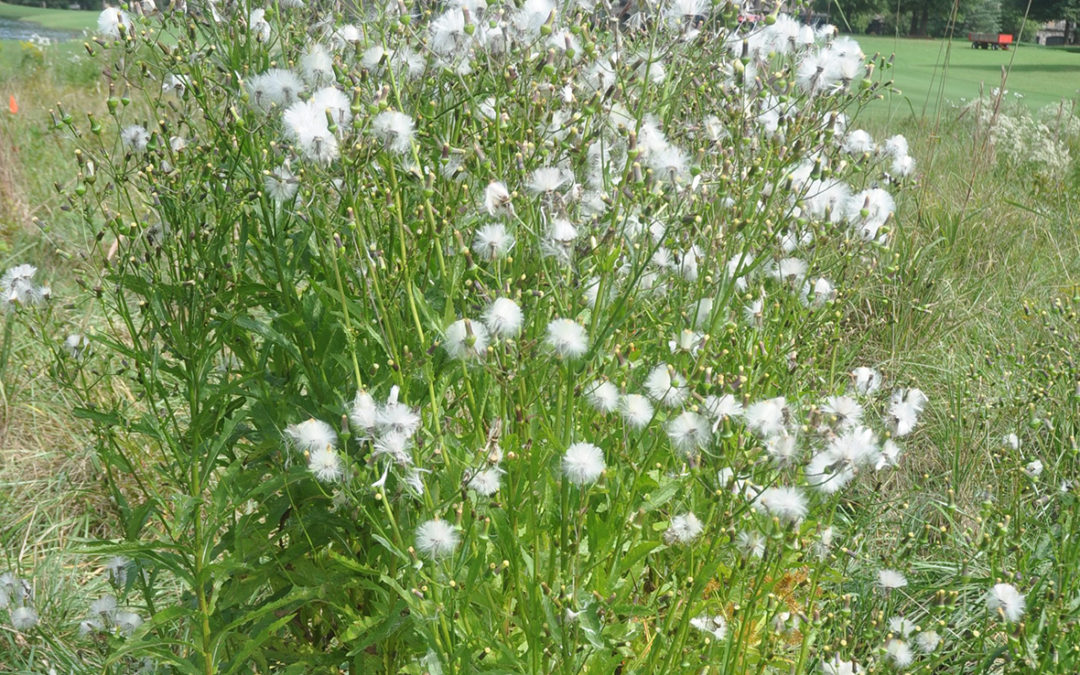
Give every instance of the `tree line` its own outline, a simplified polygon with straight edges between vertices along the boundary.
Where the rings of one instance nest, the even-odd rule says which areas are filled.
[[[814,4],[815,11],[827,14],[831,22],[850,32],[872,32],[918,36],[944,36],[950,28],[954,3],[940,0],[816,0]],[[955,27],[956,33],[971,32],[1006,32],[1027,39],[1034,39],[1034,33],[1042,22],[1065,20],[1066,43],[1076,44],[1077,27],[1080,22],[1080,0],[1029,0],[1014,0],[960,0],[956,8]]]

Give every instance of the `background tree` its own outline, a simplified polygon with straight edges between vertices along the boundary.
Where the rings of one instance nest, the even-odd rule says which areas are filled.
[[[1001,28],[1002,12],[1000,0],[976,0],[966,13],[962,24],[965,31],[980,33],[999,33]]]

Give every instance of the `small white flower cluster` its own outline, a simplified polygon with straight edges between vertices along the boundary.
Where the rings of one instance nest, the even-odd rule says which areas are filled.
[[[968,104],[966,110],[973,113],[979,127],[990,134],[994,146],[996,159],[999,163],[1015,168],[1023,168],[1026,173],[1048,182],[1058,182],[1064,179],[1073,163],[1069,144],[1080,141],[1080,118],[1070,110],[1052,106],[1034,115],[1026,105],[997,106],[992,99],[980,98]]]
[[[285,434],[295,449],[307,459],[309,469],[321,482],[335,482],[343,476],[344,468],[337,450],[338,438],[332,427],[327,423],[314,419],[310,419],[303,422],[286,427]]]
[[[399,401],[399,388],[395,385],[391,389],[385,402],[379,406],[369,392],[363,391],[357,393],[348,416],[355,435],[360,441],[370,443],[372,457],[376,460],[384,457],[389,460],[380,478],[372,487],[382,488],[392,466],[405,473],[400,477],[414,495],[423,495],[425,491],[422,476],[425,470],[415,465],[413,454],[415,436],[421,425],[421,418],[418,411]]]

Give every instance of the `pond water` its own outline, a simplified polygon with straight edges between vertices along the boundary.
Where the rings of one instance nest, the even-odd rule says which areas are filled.
[[[29,40],[35,36],[47,38],[54,41],[58,41],[71,39],[79,35],[77,32],[47,29],[37,24],[30,22],[0,18],[0,40],[8,39],[13,40]]]

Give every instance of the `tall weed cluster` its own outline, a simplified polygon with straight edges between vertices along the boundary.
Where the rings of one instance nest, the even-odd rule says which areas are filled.
[[[997,163],[1005,169],[1017,173],[1025,179],[1050,189],[1076,177],[1077,169],[1073,154],[1080,143],[1080,118],[1076,115],[1075,104],[1063,101],[1059,104],[1047,106],[1034,113],[1021,103],[983,97],[968,104],[967,109],[972,111],[977,128],[988,140]]]
[[[51,642],[61,666],[190,673],[283,672],[852,672],[1077,662],[1075,653],[1052,639],[1076,609],[1046,589],[1050,572],[1062,574],[1072,540],[1048,539],[1033,579],[989,493],[976,514],[949,494],[912,506],[899,495],[896,469],[932,400],[905,378],[853,360],[859,338],[845,330],[845,292],[882,264],[898,225],[892,194],[916,169],[902,136],[877,141],[850,121],[886,84],[855,42],[775,13],[756,25],[740,24],[735,4],[690,2],[621,7],[529,0],[521,6],[466,0],[437,5],[323,8],[290,1],[263,7],[208,2],[141,19],[106,9],[90,52],[100,58],[109,90],[105,117],[57,109],[55,123],[75,140],[78,172],[71,203],[98,232],[100,267],[88,265],[75,306],[92,303],[101,323],[47,342],[56,354],[54,376],[81,404],[74,414],[89,423],[124,538],[95,544],[114,592],[89,603],[76,646],[63,647],[14,574],[1,587],[15,627]],[[23,265],[0,280],[7,306],[45,337],[74,314],[38,287],[33,266]],[[952,536],[970,540],[974,558],[926,552]],[[1073,518],[1056,492],[1046,496],[1044,517]],[[1052,588],[1077,589],[1070,576]]]

